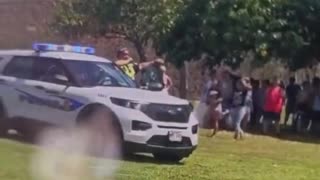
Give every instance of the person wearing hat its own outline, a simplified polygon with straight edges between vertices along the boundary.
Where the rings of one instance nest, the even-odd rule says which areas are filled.
[[[208,99],[207,97],[208,103],[208,113],[210,125],[210,128],[212,128],[212,133],[211,133],[207,136],[212,137],[218,133],[219,129],[219,121],[223,118],[222,107],[222,99],[220,94],[217,90],[211,89],[208,94]]]
[[[244,137],[244,132],[242,128],[242,120],[246,120],[246,116],[250,113],[248,110],[248,104],[250,103],[250,99],[251,97],[249,95],[252,88],[251,86],[250,79],[245,77],[243,77],[236,81],[235,88],[233,94],[232,104],[231,113],[231,117],[234,123],[235,129],[235,133],[234,138],[237,139],[243,139]]]
[[[132,79],[134,80],[138,72],[156,63],[158,63],[158,61],[145,62],[141,63],[136,63],[130,55],[129,50],[126,48],[122,48],[118,50],[117,55],[117,59],[115,63],[118,66]]]
[[[223,110],[223,101],[222,82],[221,74],[217,68],[215,68],[211,70],[210,75],[210,79],[207,85],[208,90],[207,92],[207,96],[206,98],[202,97],[202,98],[206,99],[208,107],[207,114],[208,117],[204,119],[207,120],[208,118],[211,127],[212,129],[212,133],[208,136],[212,137],[218,133],[220,126],[220,122],[229,114],[229,110]]]

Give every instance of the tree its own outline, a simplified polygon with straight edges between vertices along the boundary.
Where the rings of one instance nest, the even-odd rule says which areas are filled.
[[[234,66],[238,66],[243,60],[248,52],[252,51],[256,54],[265,56],[266,50],[262,41],[258,42],[256,34],[259,32],[259,26],[263,25],[264,21],[268,16],[267,11],[263,11],[268,7],[272,7],[271,2],[262,7],[257,1],[241,0],[191,0],[186,3],[186,7],[178,18],[176,18],[175,26],[161,36],[158,49],[161,54],[166,54],[168,59],[178,67],[183,67],[185,61],[195,60],[205,58],[209,65],[213,65],[223,63]]]
[[[266,57],[268,48],[264,30],[268,23],[274,20],[271,15],[271,8],[279,1],[275,0],[264,1],[250,0],[194,0],[189,3],[182,16],[176,22],[170,33],[164,35],[161,48],[161,52],[166,52],[170,58],[174,60],[178,66],[182,65],[182,62],[186,60],[198,59],[204,55],[210,64],[218,64],[222,62],[232,65],[239,65],[244,58],[247,52],[252,51],[258,56]]]
[[[264,64],[271,59],[281,59],[283,63],[294,69],[305,66],[307,61],[300,61],[296,59],[313,59],[320,56],[316,54],[319,47],[319,31],[320,1],[314,0],[300,1],[302,0],[192,0],[187,4],[188,6],[175,22],[175,26],[170,29],[169,33],[164,34],[162,40],[160,47],[160,51],[167,54],[172,61],[180,67],[185,60],[198,59],[205,56],[210,64],[218,64],[223,62],[232,65],[238,66],[243,60],[248,52],[253,52],[255,56],[255,64],[260,65]]]
[[[288,63],[289,67],[294,70],[304,67],[313,65],[319,61],[320,53],[319,54],[320,42],[320,25],[319,27],[320,19],[320,1],[312,0],[301,1],[297,0],[293,0],[291,1],[287,1],[284,5],[282,10],[287,12],[286,17],[287,22],[295,33],[296,39],[301,39],[300,47],[296,49],[291,49],[291,51],[295,52],[293,56]]]
[[[56,5],[56,11],[54,27],[60,32],[64,34],[76,34],[80,36],[84,34],[90,34],[99,37],[103,37],[107,38],[111,36],[125,39],[133,43],[137,50],[141,61],[145,61],[146,59],[144,48],[157,39],[158,34],[173,25],[173,20],[178,13],[180,8],[183,4],[183,0],[100,0],[59,0]]]

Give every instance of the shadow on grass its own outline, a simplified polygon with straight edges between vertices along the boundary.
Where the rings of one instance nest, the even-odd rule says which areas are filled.
[[[127,155],[124,157],[124,161],[139,163],[148,163],[162,165],[184,165],[183,159],[181,162],[175,162],[162,160],[158,160],[153,157],[146,154],[129,154],[131,155]]]
[[[319,138],[313,135],[305,134],[307,135],[300,135],[289,133],[284,133],[279,136],[276,136],[280,139],[283,140],[299,142],[313,144],[320,144],[320,142]]]
[[[276,134],[275,131],[269,130],[271,131],[267,134],[262,134],[262,131],[258,128],[255,127],[255,128],[248,129],[248,133],[255,135],[267,136],[279,139],[286,141],[290,141],[297,142],[313,144],[320,144],[320,140],[319,136],[314,135],[309,133],[298,133],[287,127],[282,126],[280,134]]]
[[[147,163],[163,165],[184,165],[184,163],[183,161],[179,162],[175,162],[162,160],[158,160],[153,157],[153,156],[146,154],[129,154],[131,155],[126,155],[123,160],[125,161],[139,163]],[[9,133],[11,134],[7,134],[5,137],[1,137],[1,138],[10,140],[25,144],[32,145],[36,145],[35,141],[27,138],[20,134],[16,133]]]
[[[35,143],[35,141],[28,138],[20,134],[15,132],[16,133],[9,133],[6,135],[2,137],[1,138],[9,140],[18,142],[20,143],[34,145]]]

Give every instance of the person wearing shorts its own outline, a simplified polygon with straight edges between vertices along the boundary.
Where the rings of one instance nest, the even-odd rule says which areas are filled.
[[[248,97],[249,93],[248,93],[251,89],[250,80],[247,78],[242,78],[236,82],[236,87],[233,96],[232,108],[231,109],[230,115],[233,121],[234,125],[235,133],[234,137],[236,140],[245,138],[244,137],[244,132],[242,127],[242,123],[245,119],[248,113]]]
[[[212,69],[209,73],[208,77],[204,77],[207,78],[209,78],[204,80],[205,83],[201,93],[200,102],[195,111],[196,116],[200,124],[200,127],[203,128],[207,129],[209,125],[209,121],[210,121],[208,116],[209,116],[208,112],[209,110],[209,106],[208,102],[209,94],[211,90],[215,90],[219,92],[218,88],[219,84],[219,82],[217,78],[217,73],[215,69]]]
[[[222,100],[221,96],[219,92],[215,90],[210,90],[208,96],[208,106],[209,106],[208,110],[208,114],[210,123],[210,127],[212,128],[212,133],[210,133],[209,137],[213,137],[214,136],[218,133],[219,129],[219,123],[222,118],[223,118],[222,105]]]
[[[219,68],[219,78],[221,82],[220,90],[222,98],[223,98],[222,107],[223,110],[225,115],[223,121],[223,125],[225,129],[232,130],[234,126],[234,122],[232,117],[231,116],[230,112],[233,107],[234,93],[236,90],[236,86],[237,82],[241,79],[241,75],[239,73],[235,72],[230,68],[226,66],[224,66]]]
[[[272,85],[267,89],[264,107],[263,129],[263,133],[266,134],[270,125],[274,122],[277,134],[280,134],[280,124],[281,114],[284,103],[284,91],[282,87],[280,86],[280,82],[278,78],[274,78],[272,82]]]

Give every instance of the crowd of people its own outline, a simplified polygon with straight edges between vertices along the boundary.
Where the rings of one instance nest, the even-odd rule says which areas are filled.
[[[306,81],[301,84],[297,84],[295,78],[291,77],[287,86],[279,78],[275,77],[270,80],[258,80],[247,77],[244,77],[225,66],[213,69],[204,75],[205,82],[201,92],[200,103],[196,109],[196,115],[199,120],[202,127],[211,129],[210,137],[216,135],[221,128],[232,129],[235,131],[234,139],[244,139],[244,130],[251,129],[261,129],[262,133],[267,134],[271,126],[274,127],[276,134],[280,134],[280,122],[282,112],[285,110],[284,125],[290,127],[294,130],[299,132],[306,131],[316,131],[318,119],[320,119],[320,78],[314,78],[312,82]],[[135,62],[131,56],[127,48],[118,49],[116,64],[131,78],[140,86],[138,87],[156,91],[167,91],[174,85],[171,79],[167,74],[164,60],[159,58],[151,61],[140,63]],[[290,126],[288,123],[291,118]]]
[[[317,132],[318,125],[318,119],[320,119],[320,78],[314,78],[312,82],[306,81],[300,85],[296,83],[295,78],[291,77],[287,86],[277,76],[269,80],[257,80],[246,77],[242,77],[227,67],[222,67],[211,70],[206,76],[207,78],[205,81],[200,100],[200,103],[196,110],[196,115],[200,121],[202,127],[213,130],[209,135],[211,137],[218,133],[220,127],[228,129],[232,128],[235,132],[234,139],[244,139],[244,130],[251,129],[260,129],[263,134],[268,134],[272,125],[277,135],[280,135],[280,123],[282,112],[285,111],[284,125],[290,127],[294,130],[299,132],[306,131]],[[290,118],[292,123],[288,124]]]

